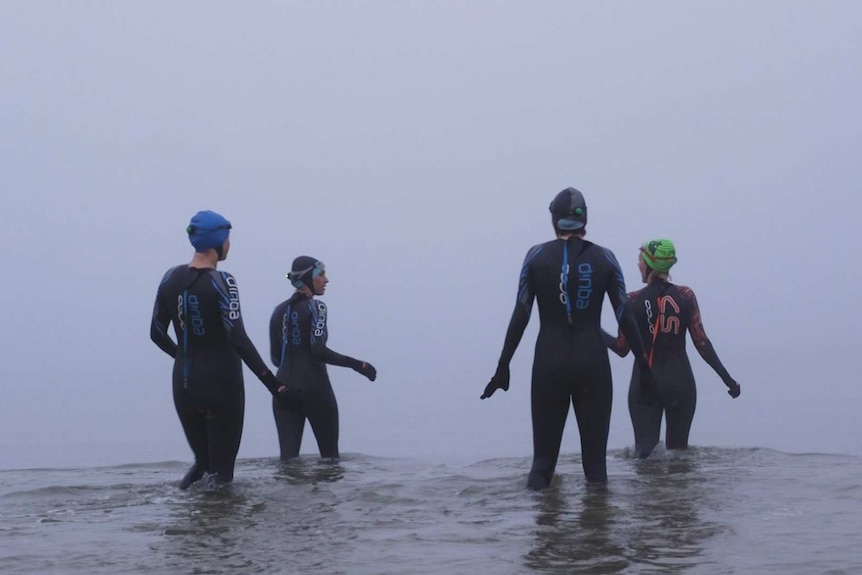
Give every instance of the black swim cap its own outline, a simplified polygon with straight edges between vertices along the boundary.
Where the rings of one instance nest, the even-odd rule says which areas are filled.
[[[308,256],[299,256],[292,261],[291,272],[286,275],[294,287],[299,288],[305,286],[313,290],[313,279],[325,271],[325,267],[323,263],[315,258]]]
[[[555,229],[562,231],[573,231],[583,229],[587,223],[587,209],[583,195],[579,190],[569,187],[558,193],[550,204],[549,209],[552,215],[552,219]]]

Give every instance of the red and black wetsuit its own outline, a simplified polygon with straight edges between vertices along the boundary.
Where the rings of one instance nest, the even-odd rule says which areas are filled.
[[[687,354],[685,335],[688,330],[699,353],[731,390],[737,385],[722,364],[704,330],[695,294],[690,288],[659,280],[628,296],[637,322],[639,334],[647,346],[647,353],[657,384],[656,400],[645,400],[637,383],[639,378],[639,365],[634,364],[628,398],[629,408],[635,435],[635,447],[638,457],[647,457],[658,443],[663,413],[666,419],[666,447],[670,449],[686,449],[696,405],[696,385]],[[607,346],[623,358],[629,352],[629,346],[625,335],[620,333],[618,337],[604,333]]]

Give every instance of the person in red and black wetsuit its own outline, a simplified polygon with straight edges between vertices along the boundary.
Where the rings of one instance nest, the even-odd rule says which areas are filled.
[[[716,372],[728,388],[728,394],[733,398],[739,397],[741,389],[722,364],[705,332],[695,294],[689,287],[673,285],[668,279],[668,272],[677,260],[674,243],[664,238],[645,243],[639,250],[638,264],[645,287],[628,295],[638,326],[639,335],[646,344],[649,364],[658,382],[655,394],[644,397],[638,384],[641,366],[636,362],[633,367],[628,403],[635,436],[635,450],[638,458],[647,458],[659,442],[661,422],[664,414],[666,422],[665,444],[668,449],[684,449],[688,447],[689,434],[696,406],[696,385],[685,347],[685,334],[689,332],[699,354]],[[622,332],[616,337],[603,331],[607,346],[622,358],[630,351],[627,337]]]

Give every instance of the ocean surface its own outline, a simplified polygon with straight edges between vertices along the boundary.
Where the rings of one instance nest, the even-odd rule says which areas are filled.
[[[348,454],[338,463],[306,457],[286,465],[272,459],[239,460],[235,484],[225,487],[201,484],[183,493],[175,487],[189,464],[174,462],[77,469],[33,469],[0,471],[0,573],[267,573],[376,574],[665,573],[862,574],[862,458],[854,456],[783,453],[766,449],[693,448],[686,452],[659,452],[640,462],[625,449],[609,453],[609,489],[589,489],[583,482],[579,455],[562,455],[553,487],[539,494],[524,490],[529,458],[494,459],[461,466]]]

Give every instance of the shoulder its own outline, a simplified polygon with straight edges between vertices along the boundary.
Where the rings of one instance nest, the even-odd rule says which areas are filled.
[[[690,299],[696,299],[693,289],[687,286],[678,285],[674,284],[674,286],[678,292],[684,297]]]
[[[635,290],[628,293],[628,298],[631,299],[635,299],[642,295],[642,294],[644,290],[642,287],[641,289]]]
[[[283,315],[284,312],[288,304],[289,300],[285,300],[275,306],[272,314],[273,318]]]
[[[545,243],[533,245],[527,252],[525,258],[525,262],[529,262],[537,256],[543,251],[553,242],[545,242]]]
[[[228,272],[216,270],[209,270],[208,274],[213,283],[220,287],[236,290],[238,286],[237,282],[234,276]]]
[[[163,275],[160,285],[167,283],[170,279],[176,275],[178,271],[184,266],[182,265],[179,265],[172,267]]]
[[[590,251],[593,253],[592,257],[608,264],[613,271],[620,272],[620,266],[616,257],[612,250],[606,247],[596,244],[591,244],[592,248]]]
[[[236,280],[234,276],[230,273],[226,271],[215,270],[211,270],[210,273],[211,275],[219,277],[226,282],[236,284]]]
[[[693,309],[698,307],[697,299],[694,292],[690,287],[677,285],[674,284],[674,287],[679,299]]]

